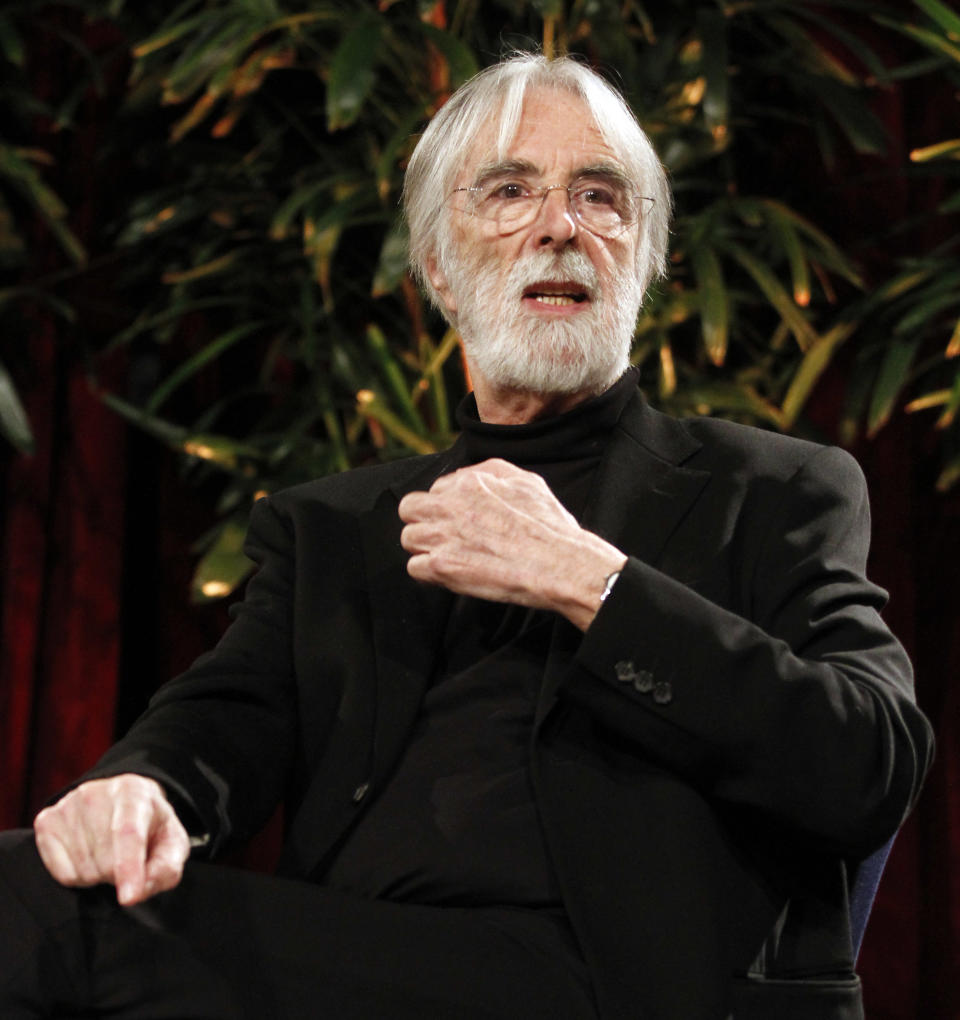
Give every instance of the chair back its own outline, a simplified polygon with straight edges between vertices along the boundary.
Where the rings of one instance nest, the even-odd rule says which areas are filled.
[[[851,937],[855,962],[858,956],[873,903],[894,838],[893,836],[887,843],[862,861],[856,869],[850,891],[849,902]]]

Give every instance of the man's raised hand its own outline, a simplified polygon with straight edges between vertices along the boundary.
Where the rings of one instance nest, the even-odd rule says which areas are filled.
[[[63,885],[81,887],[110,883],[116,885],[118,901],[125,907],[140,902],[159,892],[171,889],[179,883],[190,848],[188,836],[158,782],[132,773],[83,783],[37,815],[34,827],[38,851],[50,874]]]
[[[405,524],[401,537],[402,546],[411,553],[407,571],[414,578],[443,586],[459,594],[557,611],[583,630],[587,628],[598,608],[606,577],[623,567],[627,557],[600,537],[582,528],[538,475],[495,458],[439,478],[428,492],[411,492],[400,502],[399,513]]]

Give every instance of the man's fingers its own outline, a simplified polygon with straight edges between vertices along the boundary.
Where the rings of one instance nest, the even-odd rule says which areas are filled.
[[[50,874],[61,884],[74,886],[79,884],[79,876],[72,856],[63,840],[51,825],[48,818],[43,818],[43,811],[35,823],[35,839],[40,857]]]
[[[89,791],[79,787],[67,795],[59,802],[41,812],[37,817],[34,824],[37,847],[45,866],[58,881],[70,886],[91,886],[104,880],[103,873],[110,860],[108,833],[109,816],[98,797],[91,797]]]
[[[433,484],[430,491],[440,491],[453,485],[459,480],[472,475],[492,475],[502,478],[520,478],[525,476],[538,477],[531,472],[500,458],[491,458],[484,461],[464,467],[439,477]]]
[[[171,888],[178,883],[189,851],[189,838],[158,783],[142,776],[124,775],[85,783],[39,814],[35,821],[36,841],[41,858],[55,880],[69,886],[88,886],[104,882],[116,884],[119,903],[126,905],[142,901],[155,892]]]
[[[113,880],[117,888],[118,901],[124,904],[131,904],[144,898],[146,878],[145,874],[149,834],[155,808],[152,801],[123,797],[116,802],[111,823]]]
[[[171,889],[178,885],[182,876],[185,863],[190,853],[190,844],[188,835],[171,808],[168,818],[161,824],[149,848],[146,864],[146,896]]]
[[[478,473],[492,474],[501,478],[516,478],[525,476],[540,477],[501,458],[491,458],[464,470],[474,470]]]
[[[400,539],[402,548],[412,553],[425,552],[437,547],[447,536],[447,531],[432,523],[417,522],[406,524],[402,529]]]
[[[430,496],[423,492],[412,492],[404,496],[401,500],[398,507],[398,514],[406,524],[421,519],[425,508],[430,502]]]
[[[174,887],[179,883],[189,851],[189,839],[185,830],[166,799],[151,798],[147,800],[127,801],[118,805],[114,820],[114,862],[118,899],[124,906],[137,903],[157,893]]]

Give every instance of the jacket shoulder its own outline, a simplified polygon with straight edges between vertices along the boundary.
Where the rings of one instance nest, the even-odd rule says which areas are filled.
[[[429,454],[404,458],[393,461],[360,467],[299,484],[272,494],[270,500],[278,509],[291,510],[298,506],[313,503],[322,503],[336,510],[356,512],[372,508],[381,494],[388,489],[406,486],[420,474],[429,476],[432,468],[439,468],[445,458],[445,454]]]
[[[859,486],[863,484],[862,472],[854,457],[842,448],[722,419],[700,416],[685,418],[672,418],[656,411],[651,412],[681,430],[696,444],[696,449],[685,462],[688,467],[706,467],[712,470],[751,478],[786,481],[804,469],[834,478],[838,484]]]

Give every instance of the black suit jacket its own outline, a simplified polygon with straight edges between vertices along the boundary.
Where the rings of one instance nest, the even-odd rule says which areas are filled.
[[[546,841],[572,923],[593,975],[602,1017],[653,1020],[861,1016],[847,920],[847,886],[852,867],[894,833],[915,798],[931,754],[930,727],[914,705],[910,664],[878,615],[886,595],[864,578],[870,519],[862,475],[850,456],[838,450],[710,419],[675,421],[652,410],[638,395],[627,407],[605,454],[584,523],[628,554],[629,563],[586,635],[557,618],[537,712],[531,766]],[[211,834],[210,851],[256,830],[284,797],[289,825],[281,868],[286,875],[318,876],[350,825],[387,780],[415,722],[441,632],[449,593],[410,580],[399,538],[398,500],[463,463],[457,444],[450,451],[324,478],[259,501],[251,523],[248,550],[260,567],[219,646],[157,694],[147,713],[89,776],[134,770],[160,778],[192,827]]]

